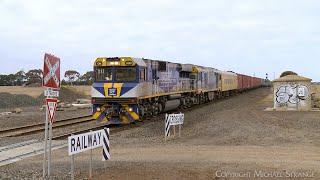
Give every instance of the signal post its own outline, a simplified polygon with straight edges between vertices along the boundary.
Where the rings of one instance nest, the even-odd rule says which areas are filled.
[[[60,58],[54,56],[46,53],[44,57],[43,78],[42,84],[46,89],[44,92],[46,104],[46,108],[45,131],[44,148],[43,171],[43,179],[50,179],[51,173],[51,153],[52,137],[53,135],[52,130],[52,126],[54,122],[54,117],[57,106],[58,99],[59,95],[60,83]]]

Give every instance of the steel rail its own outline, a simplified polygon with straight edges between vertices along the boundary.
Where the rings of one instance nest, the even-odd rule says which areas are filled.
[[[0,138],[4,137],[8,137],[24,135],[37,132],[42,131],[45,129],[45,123],[37,123],[39,124],[35,124],[17,127],[1,130],[0,131]],[[85,116],[75,117],[61,120],[54,122],[53,127],[53,128],[57,128],[67,126],[73,125],[85,122],[88,122],[93,120],[91,115],[87,115]]]

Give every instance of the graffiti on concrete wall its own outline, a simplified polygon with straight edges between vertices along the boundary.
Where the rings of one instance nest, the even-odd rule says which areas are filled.
[[[285,84],[287,85],[282,85],[277,89],[276,94],[276,102],[281,106],[287,105],[290,104],[296,104],[300,102],[302,100],[307,100],[309,97],[309,90],[308,86],[303,85],[289,84]]]

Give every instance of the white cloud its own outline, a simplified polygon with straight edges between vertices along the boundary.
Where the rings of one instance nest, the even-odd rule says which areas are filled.
[[[175,61],[205,65],[239,72],[264,76],[265,72],[274,73],[280,73],[285,67],[289,67],[315,79],[319,80],[315,69],[304,73],[310,63],[319,66],[319,53],[320,33],[318,20],[319,14],[318,9],[320,2],[313,0],[300,1],[286,0],[261,0],[189,1],[175,0],[153,1],[147,0],[125,1],[102,1],[98,0],[86,1],[58,1],[50,0],[44,1],[30,0],[26,1],[18,0],[1,0],[0,5],[0,59],[7,65],[0,67],[2,72],[13,72],[23,67],[31,68],[36,66],[42,67],[41,60],[44,52],[51,52],[62,58],[64,69],[78,69],[84,71],[91,69],[92,61],[98,56],[132,56],[165,59]],[[301,57],[306,64],[301,65]]]

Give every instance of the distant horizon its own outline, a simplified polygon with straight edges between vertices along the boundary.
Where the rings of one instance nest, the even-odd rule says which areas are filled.
[[[283,72],[289,70],[319,82],[320,78],[318,70],[320,66],[320,26],[318,22],[320,2],[315,0],[306,1],[278,0],[234,1],[235,0],[190,2],[178,0],[149,1],[145,0],[134,1],[65,1],[58,3],[52,0],[40,1],[31,0],[27,1],[12,0],[0,2],[0,33],[0,59],[1,63],[0,74],[8,74],[16,72],[22,69],[42,69],[44,53],[51,53],[61,58],[61,72],[72,69],[79,71],[81,74],[92,69],[95,58],[103,56],[109,57],[126,56],[159,59],[177,63],[186,63],[216,68],[225,71],[232,71],[262,78],[268,73],[271,80],[278,77]]]
[[[93,71],[93,67],[91,70],[80,71],[76,69],[69,69],[62,71],[63,72],[59,75],[61,75],[62,79],[64,79],[64,73],[68,70],[74,70],[78,72],[82,75],[87,72],[89,71]],[[6,73],[0,73],[0,75],[5,75],[14,74],[22,70],[25,72],[28,72],[29,70],[36,69],[42,69],[42,66],[41,68],[37,68],[25,69],[20,69],[14,72]],[[275,75],[275,78],[272,74],[272,78],[269,73],[268,75],[268,79],[270,80],[273,80],[279,78],[280,78],[280,76],[282,72],[278,75]],[[266,76],[263,77],[255,76],[256,77],[260,78],[265,79]],[[300,76],[306,77],[307,76],[302,75],[298,73],[296,73]],[[254,75],[249,74],[244,74],[247,75],[253,76],[255,75],[253,74]],[[312,80],[312,82],[320,82],[320,81],[316,81]],[[287,71],[293,71],[291,70],[284,70]],[[227,71],[231,71],[233,70],[229,70]],[[240,72],[236,72],[234,73],[238,73]],[[222,69],[217,69],[220,70]],[[221,70],[224,71],[226,70]],[[293,72],[295,72],[294,70]],[[309,78],[308,76],[307,78]]]

